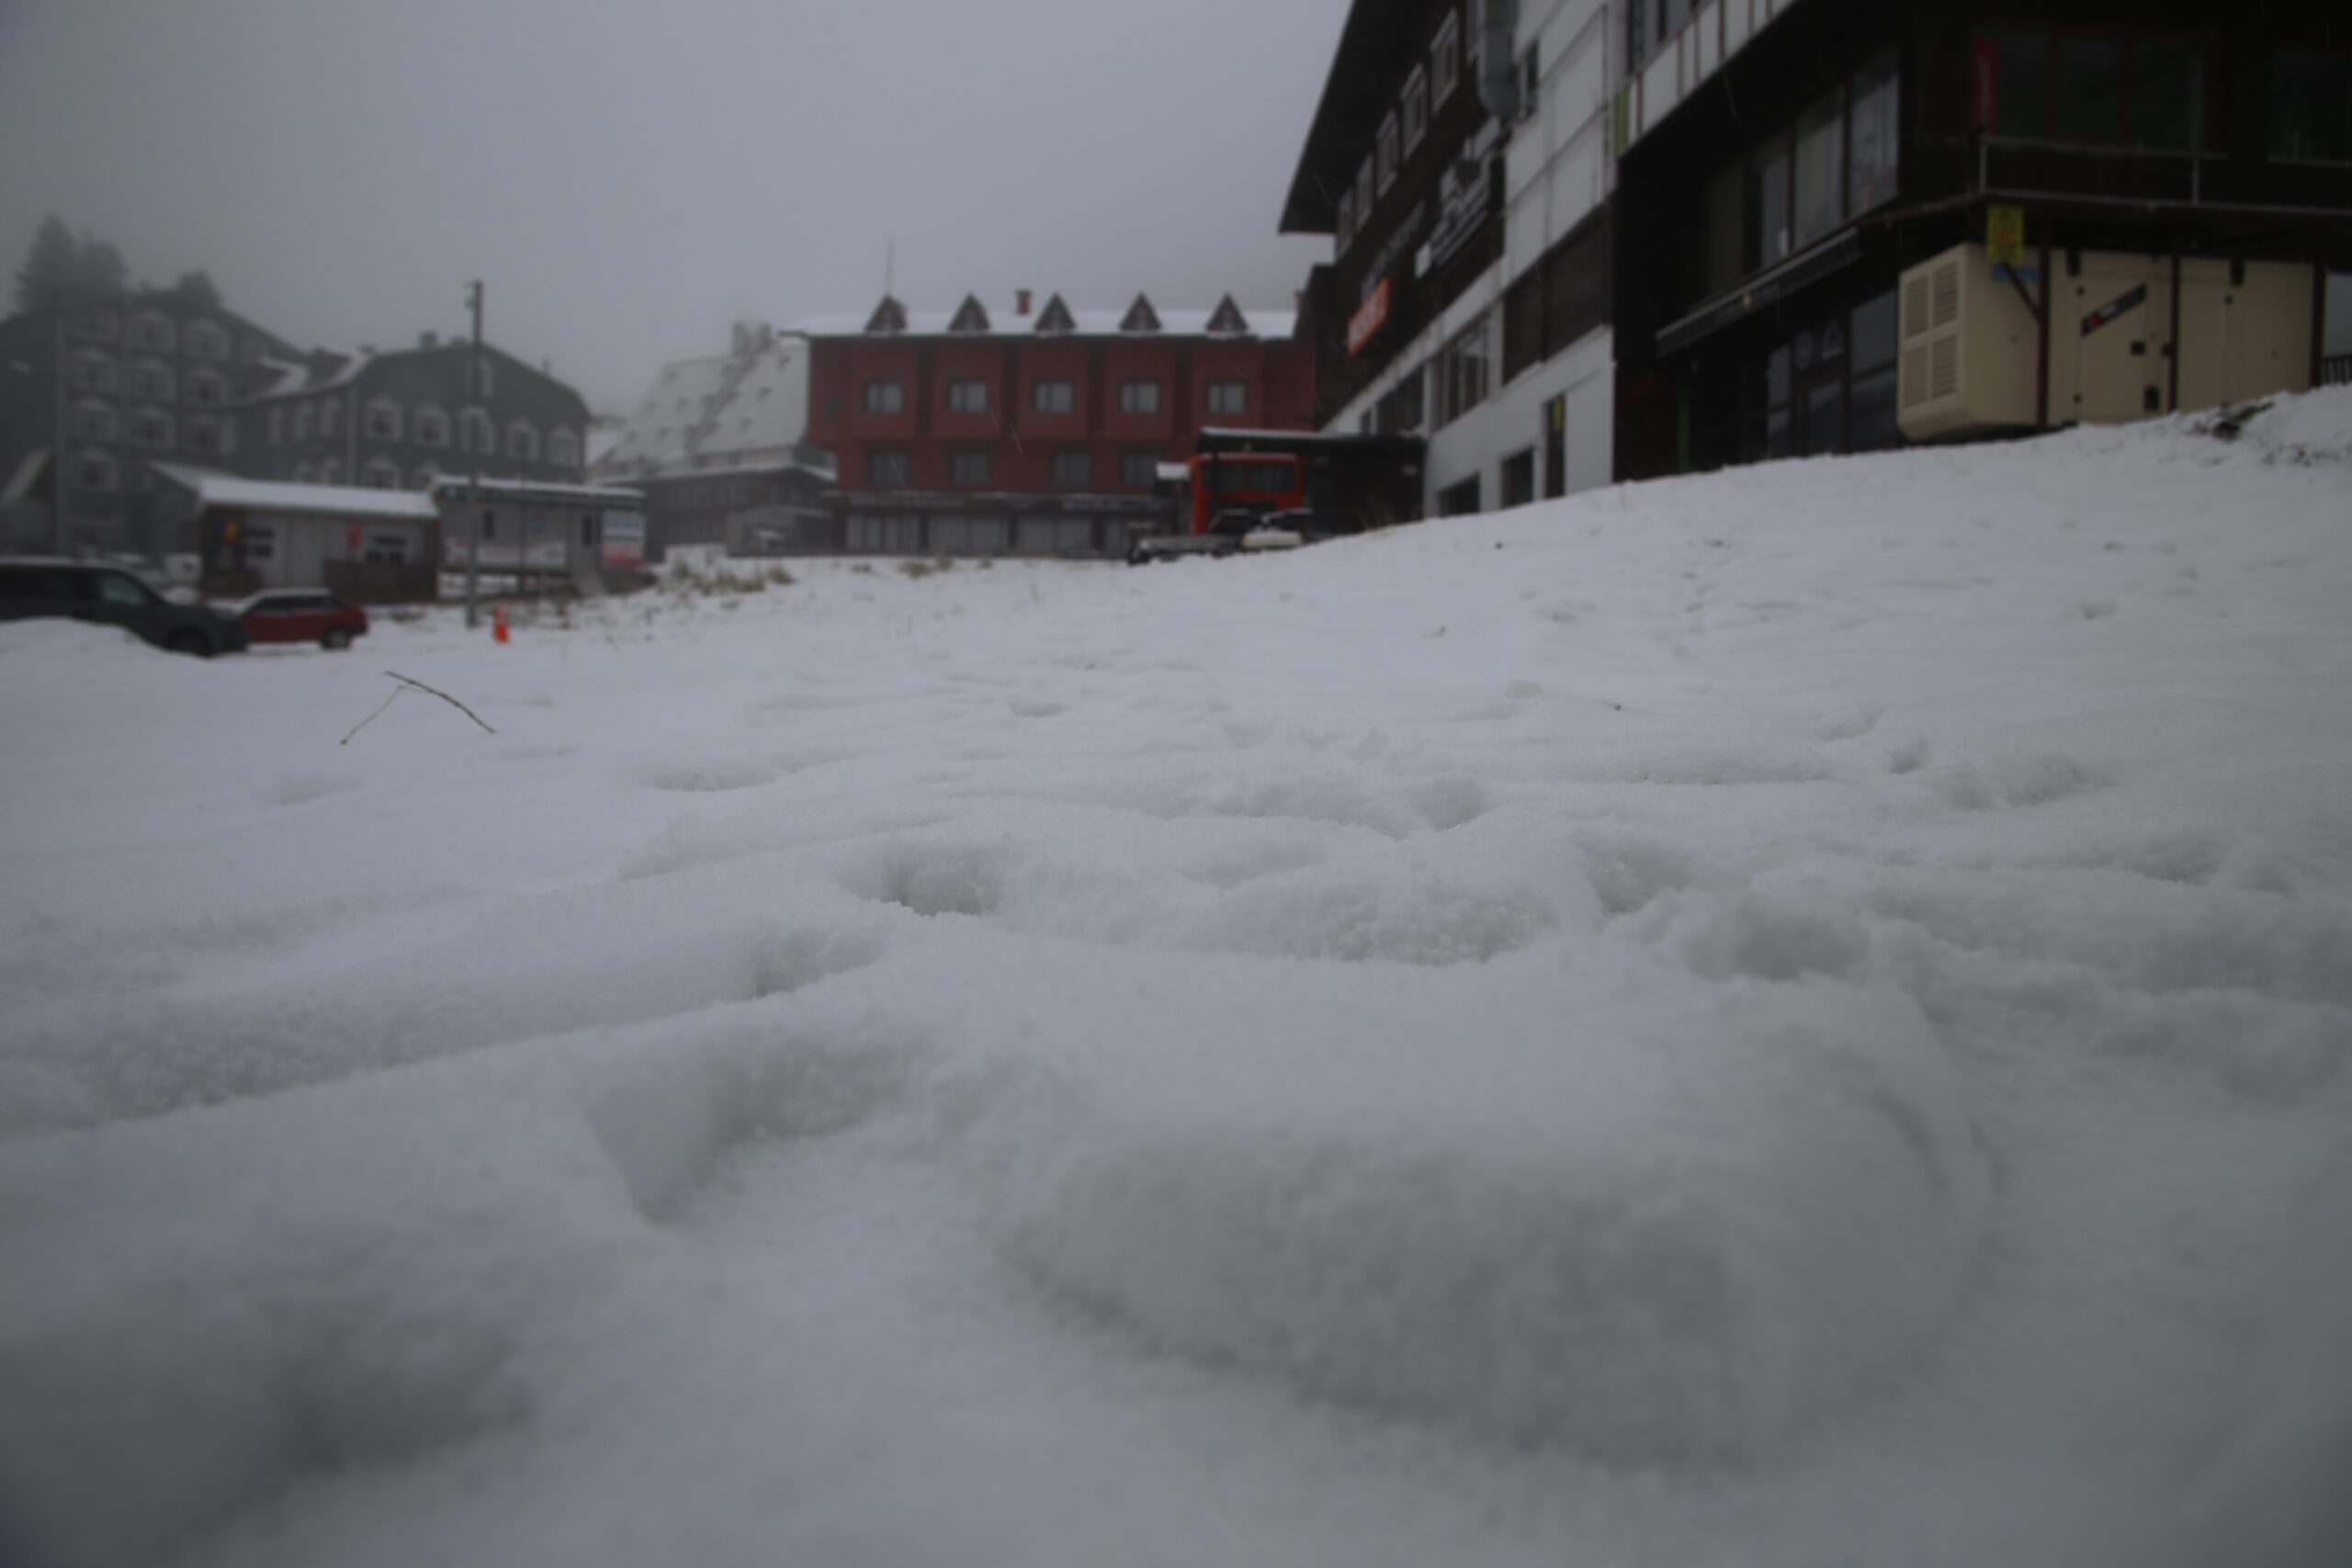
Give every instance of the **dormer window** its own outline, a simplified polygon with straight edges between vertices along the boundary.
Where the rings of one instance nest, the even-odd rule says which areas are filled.
[[[988,333],[991,327],[986,310],[977,297],[967,295],[950,323],[950,333],[960,334],[976,334]]]
[[[1139,294],[1120,324],[1121,333],[1141,334],[1159,333],[1162,329],[1161,322],[1147,296]]]
[[[906,332],[908,323],[905,307],[893,298],[886,295],[870,318],[865,329],[867,334],[885,335],[897,335]]]
[[[1208,321],[1206,331],[1212,336],[1245,336],[1250,330],[1248,321],[1229,294],[1222,299]]]
[[[1076,325],[1072,314],[1060,296],[1057,293],[1049,300],[1038,319],[1036,332],[1041,334],[1064,334],[1076,332]]]

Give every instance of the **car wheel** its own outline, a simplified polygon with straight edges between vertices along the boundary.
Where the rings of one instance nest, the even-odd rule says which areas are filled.
[[[322,648],[331,650],[338,650],[350,648],[353,634],[347,629],[339,627],[327,630],[321,637]]]
[[[203,659],[214,657],[215,649],[211,641],[202,633],[191,628],[185,628],[173,634],[168,639],[167,646],[170,651]]]

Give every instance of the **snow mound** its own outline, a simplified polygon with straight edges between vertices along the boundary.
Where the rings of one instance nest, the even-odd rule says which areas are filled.
[[[1012,1253],[1056,1291],[1167,1348],[1279,1377],[1304,1393],[1464,1429],[1491,1441],[1558,1446],[1617,1462],[1752,1461],[1815,1419],[1903,1372],[1967,1292],[1993,1202],[1992,1175],[1943,1051],[1915,1007],[1896,993],[1815,983],[1696,987],[1658,970],[1636,983],[1522,968],[1479,983],[1269,996],[1172,1053],[1078,1052],[1051,1068],[994,1079],[975,1137],[994,1177]]]

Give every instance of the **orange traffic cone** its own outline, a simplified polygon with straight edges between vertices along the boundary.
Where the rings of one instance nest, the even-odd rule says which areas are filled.
[[[502,602],[493,605],[493,640],[499,644],[507,644],[510,640],[510,630]]]

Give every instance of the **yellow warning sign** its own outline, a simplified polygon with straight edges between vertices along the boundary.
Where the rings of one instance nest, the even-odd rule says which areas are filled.
[[[2025,224],[2023,209],[2014,206],[1994,205],[1987,208],[1987,232],[1986,244],[1989,262],[1995,265],[2015,265],[2022,262],[2025,254]]]

